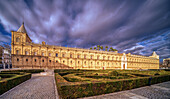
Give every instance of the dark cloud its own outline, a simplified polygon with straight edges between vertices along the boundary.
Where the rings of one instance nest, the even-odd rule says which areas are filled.
[[[24,20],[28,34],[35,43],[40,43],[45,40],[48,43],[46,44],[67,46],[74,47],[79,47],[88,48],[92,46],[98,45],[102,45],[104,46],[108,45],[113,47],[119,50],[119,52],[129,52],[134,54],[151,55],[152,52],[155,51],[160,55],[161,59],[165,58],[170,57],[169,39],[170,29],[170,6],[169,8],[170,0],[101,0],[103,1],[95,0],[0,0],[0,23],[5,29],[0,29],[1,33],[0,36],[3,37],[0,42],[9,42],[11,41],[6,39],[10,37],[10,36],[1,32],[5,30],[8,34],[12,30],[17,30]]]

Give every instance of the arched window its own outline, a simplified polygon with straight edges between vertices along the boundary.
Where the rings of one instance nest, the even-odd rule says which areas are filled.
[[[19,61],[19,58],[17,58],[17,61]]]
[[[34,61],[36,62],[36,58]]]
[[[28,62],[28,59],[25,60]]]
[[[44,60],[41,61],[44,62]]]
[[[42,52],[42,56],[44,56],[44,52]]]
[[[20,42],[20,38],[18,36],[16,39],[16,42]]]

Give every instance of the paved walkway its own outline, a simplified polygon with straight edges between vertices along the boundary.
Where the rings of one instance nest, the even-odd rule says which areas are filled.
[[[83,98],[80,99],[170,99],[170,81],[168,82],[166,82],[162,83],[149,86],[138,88],[130,90],[118,92],[107,94],[95,96]]]
[[[55,89],[56,87],[54,82],[54,78],[53,71],[48,70],[47,73],[37,74],[33,74],[31,79],[28,80],[17,86],[0,96],[0,99],[56,99],[59,97],[56,97],[56,93]]]

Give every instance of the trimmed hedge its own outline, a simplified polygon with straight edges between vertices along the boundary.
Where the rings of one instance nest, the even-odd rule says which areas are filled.
[[[0,74],[0,77],[3,78],[9,78],[15,76],[16,76],[16,74]]]
[[[0,95],[14,87],[23,82],[31,78],[31,74],[30,73],[26,73],[23,75],[17,75],[10,78],[5,79],[0,81]]]
[[[70,98],[75,98],[86,97],[91,96],[105,94],[120,91],[127,90],[140,87],[149,85],[150,82],[149,78],[151,77],[141,77],[139,78],[135,78],[119,80],[112,81],[94,82],[84,83],[86,82],[66,83],[62,83],[62,81],[57,81],[57,85],[59,94],[61,98],[65,99]],[[162,83],[160,82],[169,81],[170,79],[170,75],[160,75],[158,76],[153,76],[151,80],[151,84]],[[57,79],[57,74],[56,77]]]
[[[5,71],[1,71],[2,73],[6,72],[4,73],[8,72],[9,74],[10,72],[15,73],[16,72],[20,72],[33,73],[37,73],[44,72],[44,69],[26,69],[24,70],[11,70]]]

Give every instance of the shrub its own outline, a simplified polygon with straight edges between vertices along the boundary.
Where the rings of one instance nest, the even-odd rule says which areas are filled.
[[[5,79],[0,81],[0,95],[14,87],[23,82],[31,78],[31,74],[29,73],[27,73],[23,75],[17,75],[10,78]]]
[[[11,70],[5,71],[1,71],[2,73],[5,72],[14,72],[12,73],[16,72],[20,72],[33,73],[37,73],[44,72],[44,70],[42,69],[26,69],[24,70]]]
[[[111,81],[106,81],[106,80],[98,82],[86,81],[88,82],[65,82],[57,81],[57,87],[59,94],[61,98],[66,99],[71,98],[71,99],[75,98],[86,97],[91,96],[98,95],[115,92],[120,91],[127,90],[144,86],[147,86],[149,83],[149,78],[151,78],[147,75],[143,75],[145,76],[139,74],[136,75],[138,76],[142,76],[141,77],[126,79],[117,80]],[[161,83],[159,82],[169,81],[170,79],[170,75],[159,75],[157,76],[152,76],[151,83],[152,84]],[[103,77],[111,77],[108,79],[112,79],[110,78],[114,76],[105,76],[91,75],[81,76],[83,77],[87,77],[85,76],[98,78]],[[60,75],[56,75],[56,79],[61,77],[62,78]],[[116,76],[116,78],[120,78],[124,76]],[[121,75],[120,73],[119,75]],[[122,75],[124,75],[123,73]],[[128,73],[127,75],[129,75]],[[126,77],[126,74],[125,75]],[[58,76],[60,77],[57,77]]]
[[[5,78],[9,78],[17,75],[15,74],[0,74],[0,77]]]
[[[159,73],[155,73],[154,75],[161,75]]]
[[[118,76],[119,75],[117,71],[112,71],[107,74],[110,76]]]

